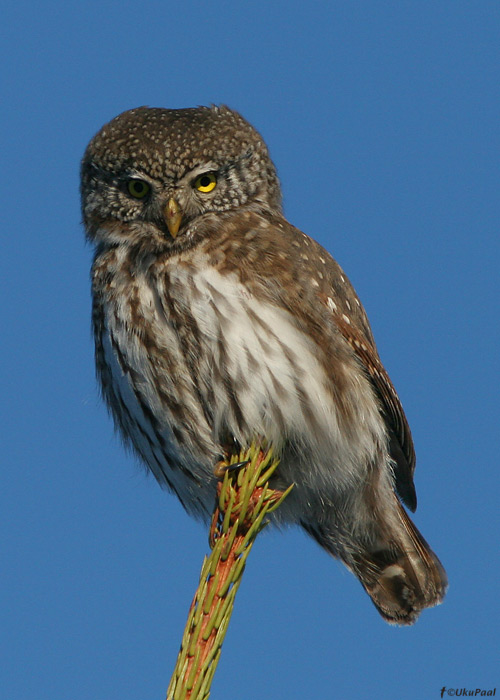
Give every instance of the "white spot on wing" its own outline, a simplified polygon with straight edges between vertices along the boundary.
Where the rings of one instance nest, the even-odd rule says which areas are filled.
[[[327,300],[327,304],[329,309],[333,312],[337,312],[338,308],[336,304],[331,297],[328,297]]]
[[[392,578],[390,577],[400,576],[404,574],[403,568],[400,566],[395,564],[386,567],[383,572],[383,576],[387,577]]]

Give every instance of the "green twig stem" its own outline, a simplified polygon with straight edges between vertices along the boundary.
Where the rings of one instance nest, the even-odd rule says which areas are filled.
[[[269,488],[269,480],[280,462],[272,454],[272,450],[253,445],[247,450],[231,456],[219,471],[222,475],[218,485],[218,496],[212,519],[209,539],[211,554],[204,559],[198,588],[191,605],[176,664],[167,693],[167,700],[205,700],[209,698],[211,684],[219,659],[222,645],[232,612],[236,593],[240,584],[250,550],[258,534],[267,523],[266,516],[279,507],[290,491],[292,486],[283,492]]]

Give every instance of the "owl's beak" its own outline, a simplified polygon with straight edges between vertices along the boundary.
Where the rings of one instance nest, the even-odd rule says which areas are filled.
[[[183,215],[182,211],[178,203],[174,198],[170,198],[166,206],[165,211],[165,218],[166,224],[170,234],[174,238],[176,237],[180,227],[182,221]]]

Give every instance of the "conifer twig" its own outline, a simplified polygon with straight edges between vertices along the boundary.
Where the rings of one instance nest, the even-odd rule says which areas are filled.
[[[231,456],[221,471],[222,476],[218,484],[218,498],[212,519],[209,541],[212,552],[204,561],[201,572],[199,585],[191,605],[176,664],[167,693],[167,700],[208,700],[211,684],[220,655],[222,645],[232,612],[235,598],[251,548],[258,534],[266,524],[266,516],[280,506],[292,487],[283,492],[271,489],[268,482],[278,465],[278,460],[273,458],[271,449],[265,450],[253,444],[248,450]]]

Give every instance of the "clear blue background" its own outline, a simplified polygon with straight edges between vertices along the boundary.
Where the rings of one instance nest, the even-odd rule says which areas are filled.
[[[390,628],[380,618],[355,579],[299,531],[263,534],[250,558],[212,690],[215,700],[340,698],[433,699],[445,687],[500,687],[498,664],[499,283],[500,7],[498,1],[291,2],[47,1],[38,3],[19,0],[2,8],[1,209],[2,356],[1,615],[1,696],[9,700],[150,700],[164,697],[207,542],[206,532],[125,453],[97,396],[89,326],[89,248],[84,245],[78,201],[78,163],[88,140],[110,117],[137,105],[181,107],[223,102],[242,112],[264,135],[281,175],[287,217],[331,251],[346,270],[367,308],[383,359],[400,394],[414,434],[417,451],[418,524],[447,567],[451,585],[444,605],[425,613],[413,629]]]

